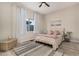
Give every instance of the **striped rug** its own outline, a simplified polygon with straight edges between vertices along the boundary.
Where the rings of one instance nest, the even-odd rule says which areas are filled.
[[[16,55],[19,56],[50,56],[57,55],[58,54],[63,55],[63,53],[52,50],[54,49],[46,45],[39,43],[37,43],[33,41],[28,41],[26,42],[25,42],[20,45],[16,48],[14,50]]]
[[[34,42],[28,42],[30,43],[27,42],[25,43],[24,43],[20,46],[14,49],[15,50],[15,54],[18,56],[21,55],[21,54],[26,52],[30,50],[31,49],[35,48],[35,47],[39,46],[39,44]]]

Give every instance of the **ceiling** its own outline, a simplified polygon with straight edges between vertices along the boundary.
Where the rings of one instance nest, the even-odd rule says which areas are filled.
[[[58,10],[65,8],[72,5],[77,4],[77,2],[47,2],[50,6],[51,7],[47,7],[45,4],[41,5],[43,6],[39,8],[38,6],[42,3],[39,2],[23,2],[22,4],[26,7],[33,10],[42,14],[47,14],[55,11]]]

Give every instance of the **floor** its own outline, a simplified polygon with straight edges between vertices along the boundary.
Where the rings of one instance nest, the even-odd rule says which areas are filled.
[[[49,56],[79,56],[79,43],[71,42],[63,42],[61,46],[59,47],[57,51],[52,51],[49,47],[50,51],[54,52],[52,53],[50,52]],[[0,52],[0,56],[16,56],[16,54],[12,51],[14,50],[9,50],[11,51],[4,52]],[[36,50],[36,54],[37,52],[40,56],[40,52],[39,54]],[[43,48],[45,47],[41,48],[43,51],[44,49]],[[30,54],[27,55],[28,57],[29,55]],[[47,47],[44,48],[46,49]],[[35,54],[33,53],[32,53],[31,54]],[[47,50],[48,50],[49,49],[47,49]],[[42,56],[43,56],[43,55],[42,54]]]

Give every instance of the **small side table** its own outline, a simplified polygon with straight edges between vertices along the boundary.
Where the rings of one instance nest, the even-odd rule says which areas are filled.
[[[67,32],[64,34],[64,38],[65,40],[63,41],[67,42],[70,42],[71,37],[71,33],[73,32]]]
[[[17,39],[15,38],[11,38],[9,39],[8,39],[0,41],[0,51],[7,51],[13,48],[17,45]]]

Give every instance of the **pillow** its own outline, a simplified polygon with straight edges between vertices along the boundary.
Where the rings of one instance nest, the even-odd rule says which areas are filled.
[[[54,33],[54,31],[50,30],[48,34],[53,35]]]
[[[54,33],[54,31],[50,31],[50,34],[53,35]]]
[[[60,35],[61,34],[59,30],[56,30],[55,33],[56,35]]]

